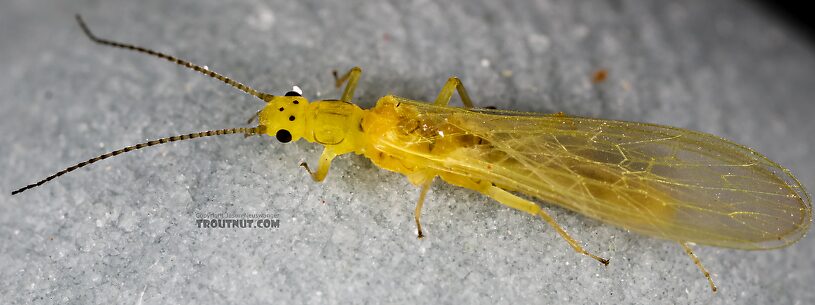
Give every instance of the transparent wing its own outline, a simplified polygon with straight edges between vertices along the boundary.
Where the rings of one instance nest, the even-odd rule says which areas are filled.
[[[742,249],[768,249],[786,246],[800,239],[806,232],[811,221],[811,199],[802,186],[789,171],[751,149],[712,135],[659,125],[507,111],[477,110],[444,107],[398,99],[403,113],[407,111],[426,128],[431,127],[443,132],[428,132],[424,140],[431,143],[439,141],[444,137],[459,137],[471,145],[460,145],[441,154],[429,154],[418,150],[414,153],[430,159],[429,166],[475,179],[486,179],[505,189],[527,194],[622,228],[660,238]],[[389,143],[409,152],[411,146],[394,142]]]

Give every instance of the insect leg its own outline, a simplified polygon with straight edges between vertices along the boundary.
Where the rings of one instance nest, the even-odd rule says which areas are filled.
[[[423,184],[422,184],[419,198],[415,208],[415,212],[414,216],[417,228],[417,234],[419,235],[416,237],[420,239],[424,237],[420,221],[421,214],[421,210],[428,191],[433,179],[429,179]]]
[[[468,94],[461,81],[458,77],[453,76],[449,78],[436,99],[434,104],[438,106],[448,106],[454,92],[454,90],[458,91],[460,97],[465,108],[473,108],[473,104]]]
[[[482,192],[488,196],[505,205],[515,209],[529,213],[533,215],[539,216],[555,229],[569,244],[575,251],[588,256],[600,262],[605,265],[608,265],[609,260],[602,258],[587,251],[580,246],[580,243],[569,235],[551,216],[541,209],[538,205],[534,203],[516,196],[496,186],[491,186],[482,191]]]
[[[318,168],[316,172],[312,172],[307,163],[303,161],[300,166],[304,167],[311,176],[314,181],[318,182],[322,182],[325,178],[329,170],[332,160],[338,155],[334,151],[329,148],[325,148],[321,156],[318,164]]]
[[[679,242],[685,251],[687,255],[691,258],[696,266],[701,270],[708,281],[711,288],[713,292],[717,292],[717,287],[712,280],[710,274],[702,264],[700,260],[693,252],[689,245],[685,242]]]
[[[344,102],[351,102],[353,97],[354,91],[357,85],[358,80],[361,74],[361,68],[357,67],[353,67],[342,76],[338,76],[337,71],[332,71],[335,79],[335,86],[338,88],[347,81],[346,86],[340,100]]]

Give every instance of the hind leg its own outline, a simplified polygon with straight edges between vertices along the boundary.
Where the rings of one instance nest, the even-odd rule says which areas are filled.
[[[549,214],[544,211],[536,204],[532,202],[516,196],[496,186],[489,186],[481,192],[484,194],[509,207],[541,217],[545,221],[556,230],[561,237],[577,252],[590,257],[605,265],[609,265],[609,260],[590,253],[581,246],[579,242],[569,235]]]
[[[701,270],[708,281],[711,288],[713,292],[717,292],[717,287],[714,283],[710,275],[710,274],[702,264],[700,260],[693,252],[689,245],[685,242],[678,242],[683,248],[688,256],[692,259],[695,265]]]

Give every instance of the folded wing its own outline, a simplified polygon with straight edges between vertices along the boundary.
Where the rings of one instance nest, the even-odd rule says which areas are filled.
[[[768,249],[786,246],[800,239],[806,232],[811,221],[811,199],[799,182],[784,168],[751,149],[712,135],[659,125],[519,112],[452,108],[400,100],[415,111],[415,116],[426,125],[443,125],[447,133],[429,137],[449,137],[462,136],[478,138],[477,142],[440,155],[415,152],[433,160],[427,164],[436,169],[478,179],[486,179],[505,189],[530,195],[616,226],[654,237],[741,249]],[[411,150],[396,142],[391,142],[394,148],[403,152]],[[428,138],[431,143],[439,139]]]

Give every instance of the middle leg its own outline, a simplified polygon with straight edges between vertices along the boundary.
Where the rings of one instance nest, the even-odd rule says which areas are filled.
[[[458,77],[453,76],[449,78],[436,99],[433,105],[442,106],[448,106],[454,92],[454,91],[458,91],[460,97],[465,108],[474,108],[473,104],[468,94],[461,81]]]
[[[417,228],[417,239],[421,239],[424,237],[422,229],[420,220],[421,216],[421,210],[426,197],[426,195],[433,180],[434,179],[430,179],[422,184],[419,198],[415,208],[415,212],[414,217]]]

